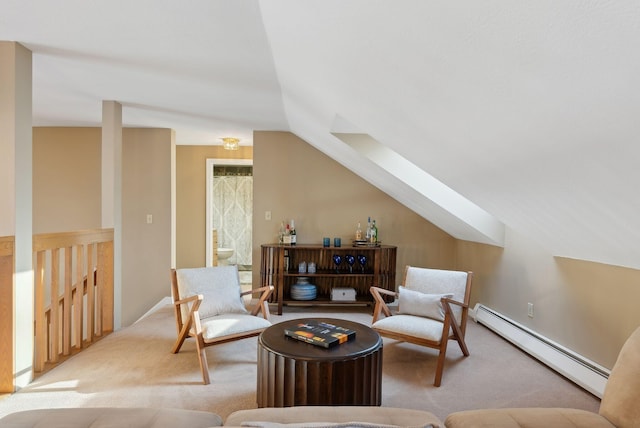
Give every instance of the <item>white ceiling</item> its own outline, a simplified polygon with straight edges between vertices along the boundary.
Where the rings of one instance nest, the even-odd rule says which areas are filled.
[[[357,132],[396,154],[467,199],[509,231],[528,237],[552,254],[640,269],[640,197],[635,193],[640,182],[640,6],[638,0],[495,1],[353,0],[190,0],[182,3],[174,0],[0,0],[0,40],[18,41],[33,51],[33,110],[35,126],[100,126],[102,99],[122,102],[124,126],[175,128],[177,144],[220,144],[219,137],[235,136],[252,145],[252,130],[290,130],[459,239],[501,244],[500,239],[483,231],[481,226],[443,207],[430,196],[383,167],[337,133]]]

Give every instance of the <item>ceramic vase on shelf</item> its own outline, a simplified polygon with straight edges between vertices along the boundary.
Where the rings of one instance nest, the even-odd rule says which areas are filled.
[[[312,300],[316,298],[317,294],[317,290],[316,286],[310,283],[308,277],[298,277],[296,283],[291,286],[291,298],[294,300]]]

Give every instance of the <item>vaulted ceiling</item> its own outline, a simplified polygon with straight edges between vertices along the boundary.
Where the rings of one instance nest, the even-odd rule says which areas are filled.
[[[551,254],[640,269],[640,198],[636,192],[640,175],[640,1],[573,0],[558,2],[379,0],[191,0],[184,2],[169,0],[2,0],[0,7],[0,40],[19,42],[33,52],[33,126],[101,126],[102,100],[122,102],[124,126],[175,128],[177,144],[220,144],[220,137],[235,136],[252,145],[252,130],[286,130],[294,133],[457,238],[503,246],[506,231],[527,236]]]

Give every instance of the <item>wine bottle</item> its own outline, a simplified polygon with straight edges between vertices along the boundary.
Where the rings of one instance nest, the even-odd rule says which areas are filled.
[[[371,233],[370,242],[375,243],[377,242],[378,238],[378,230],[377,228],[375,219],[374,218],[372,225],[372,229]]]
[[[292,244],[291,243],[291,234],[290,225],[287,223],[285,227],[285,232],[283,238],[283,244],[288,245]]]
[[[294,220],[292,218],[290,225],[291,244],[291,245],[295,245],[296,243],[297,237]]]

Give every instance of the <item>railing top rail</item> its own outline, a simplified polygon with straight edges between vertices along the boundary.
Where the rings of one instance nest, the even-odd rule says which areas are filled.
[[[114,231],[112,227],[107,229],[91,229],[67,232],[50,233],[33,235],[33,251],[42,251],[57,248],[63,248],[78,245],[84,245],[94,243],[109,242],[114,240]]]

